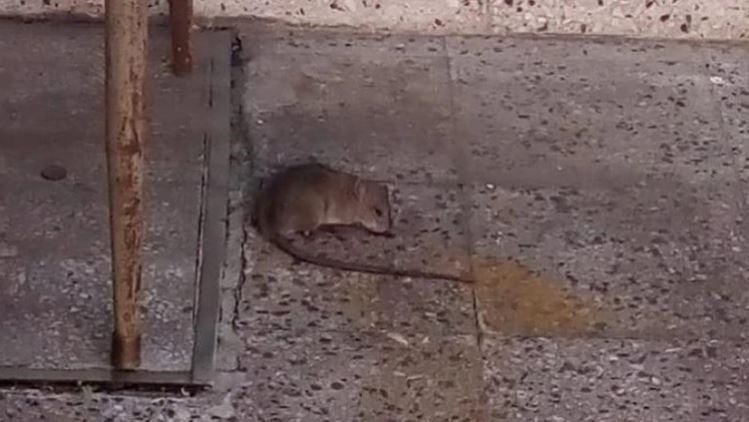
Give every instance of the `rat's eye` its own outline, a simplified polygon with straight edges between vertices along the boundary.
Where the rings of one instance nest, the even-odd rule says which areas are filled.
[[[375,208],[374,211],[376,215],[376,216],[381,217],[383,214],[382,210],[378,208]]]

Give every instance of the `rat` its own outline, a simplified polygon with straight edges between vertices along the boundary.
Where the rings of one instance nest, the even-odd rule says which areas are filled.
[[[363,179],[352,174],[337,170],[319,163],[308,163],[288,167],[261,183],[254,203],[253,224],[262,236],[293,257],[308,263],[342,270],[407,277],[444,279],[454,281],[473,282],[468,277],[411,270],[402,270],[366,264],[350,263],[308,253],[292,244],[288,237],[298,232],[307,237],[316,231],[336,226],[357,226],[377,235],[392,237],[392,221],[388,187],[375,181]]]

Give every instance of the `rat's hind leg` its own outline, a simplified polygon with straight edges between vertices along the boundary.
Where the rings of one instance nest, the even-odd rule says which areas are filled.
[[[296,234],[300,234],[307,238],[318,229],[319,224],[314,219],[302,216],[297,216],[293,218],[285,220],[283,225],[279,226],[279,232],[287,236],[292,236]]]

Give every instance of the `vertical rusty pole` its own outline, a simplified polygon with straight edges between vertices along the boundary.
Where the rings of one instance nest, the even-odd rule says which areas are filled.
[[[172,44],[172,66],[174,74],[178,76],[183,76],[189,74],[192,69],[192,57],[190,45],[190,29],[192,25],[193,5],[192,0],[169,0],[170,12],[171,46]]]
[[[106,146],[108,174],[114,309],[115,322],[112,343],[112,365],[119,369],[130,370],[139,368],[141,336],[138,309],[138,300],[141,287],[142,266],[141,261],[143,177],[143,154],[145,123],[144,91],[145,86],[147,31],[147,13],[145,0],[106,0]]]

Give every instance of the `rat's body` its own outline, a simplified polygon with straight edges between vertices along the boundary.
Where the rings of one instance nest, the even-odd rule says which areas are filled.
[[[260,234],[284,251],[299,260],[318,265],[350,271],[422,278],[434,278],[468,282],[473,281],[466,277],[417,271],[390,269],[371,265],[350,263],[311,254],[293,246],[287,236],[300,232],[306,235],[321,228],[333,226],[360,226],[375,234],[389,235],[392,227],[391,210],[387,186],[315,163],[289,167],[275,175],[260,188],[259,194],[255,199],[254,223]]]

